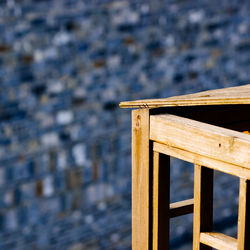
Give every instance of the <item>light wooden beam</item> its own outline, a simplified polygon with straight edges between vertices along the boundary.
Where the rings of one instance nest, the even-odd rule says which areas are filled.
[[[246,179],[242,178],[240,180],[239,197],[239,201],[238,222],[238,250],[250,249],[250,238],[249,240],[250,232],[250,216],[249,212],[250,206],[250,181]]]
[[[173,203],[170,204],[170,218],[174,218],[175,217],[184,215],[188,214],[193,213],[193,209],[194,199],[187,199],[189,200],[185,200]]]
[[[250,179],[250,169],[248,169],[232,164],[212,159],[208,157],[199,155],[198,154],[194,154],[191,152],[159,143],[155,142],[153,147],[154,151],[160,152],[160,153],[169,155],[176,158],[189,162],[200,165],[205,166],[209,168],[239,177]]]
[[[249,152],[250,146],[250,135],[245,134],[231,130],[211,125],[185,118],[180,117],[173,115],[166,114],[164,115],[156,115],[150,117],[150,139],[154,141],[187,151],[193,152],[195,154],[203,156],[217,160],[241,166],[250,169],[250,156]]]
[[[193,232],[193,250],[212,250],[212,248],[208,246],[204,245],[200,243],[200,232],[207,232],[212,231],[213,227],[213,170],[203,167],[199,165],[195,165],[194,178],[194,199]]]
[[[149,203],[149,150],[149,110],[144,109],[142,110],[138,110],[132,111],[132,249],[134,250],[149,249],[150,236],[149,223],[149,213],[150,208]]]
[[[219,250],[237,250],[237,241],[235,238],[225,235],[221,233],[213,232],[210,232],[206,233],[201,233],[200,235],[200,239],[201,243],[202,243],[209,246]]]

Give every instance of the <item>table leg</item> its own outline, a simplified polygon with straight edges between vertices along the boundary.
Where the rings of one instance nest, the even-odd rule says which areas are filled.
[[[149,131],[149,109],[140,109],[132,111],[132,250],[147,250],[151,249],[150,245],[151,243],[150,216],[150,208],[151,210],[150,201],[150,189],[153,189],[150,186],[150,154]]]

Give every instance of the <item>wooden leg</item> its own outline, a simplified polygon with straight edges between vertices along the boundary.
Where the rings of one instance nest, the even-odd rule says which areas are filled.
[[[240,180],[239,201],[238,222],[238,240],[237,238],[238,244],[238,250],[249,250],[250,248],[250,240],[249,235],[250,237],[250,213],[249,215],[250,207],[250,181],[242,178]]]
[[[149,228],[149,219],[150,209],[149,194],[150,189],[149,178],[150,173],[149,150],[149,109],[140,109],[132,111],[132,250],[148,250],[151,236],[150,235],[151,231]]]
[[[169,250],[169,222],[170,218],[169,214],[170,194],[170,157],[166,155],[158,153],[159,152],[154,152],[153,155],[153,250]]]
[[[199,165],[195,165],[194,184],[194,203],[193,236],[193,250],[197,250],[201,249],[204,250],[208,250],[212,249],[211,247],[204,245],[200,243],[200,232],[211,232],[213,228],[213,170]]]

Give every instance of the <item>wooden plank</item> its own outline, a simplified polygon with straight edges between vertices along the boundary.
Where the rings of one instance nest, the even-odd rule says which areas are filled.
[[[200,244],[200,232],[212,231],[213,225],[213,170],[199,165],[195,165],[194,184],[194,204],[193,227],[193,250],[211,250],[212,248],[206,245]]]
[[[154,152],[153,155],[153,241],[153,250],[157,250],[158,248],[158,228],[159,214],[158,209],[159,211],[159,204],[158,206],[159,200],[159,187],[158,183],[159,177],[159,154],[158,152]]]
[[[217,249],[222,250],[226,250],[224,249],[231,250],[236,250],[237,248],[237,241],[235,238],[225,235],[221,233],[213,232],[209,232],[207,233],[201,233],[200,238],[200,240],[202,243]]]
[[[238,222],[238,250],[250,249],[250,238],[249,240],[250,232],[250,213],[249,215],[250,207],[250,181],[246,179],[241,178],[240,180],[239,201]]]
[[[166,114],[164,115],[158,115],[150,116],[150,139],[154,141],[168,145],[188,151],[217,160],[241,166],[250,169],[250,157],[249,153],[250,145],[250,135],[245,134],[231,130],[211,125],[185,118],[180,117],[173,115]]]
[[[132,249],[134,250],[149,249],[150,236],[149,223],[149,208],[150,210],[149,201],[149,110],[145,109],[141,110],[136,110],[132,111]]]
[[[166,155],[160,154],[158,152],[154,152],[154,156],[153,157],[154,161],[153,166],[153,250],[165,250],[169,249],[169,219],[170,221],[169,212],[170,190],[170,157]]]
[[[193,250],[199,250],[200,248],[200,219],[201,215],[200,211],[201,195],[201,166],[199,165],[195,165],[194,178],[194,206],[193,225]]]
[[[170,204],[170,218],[174,218],[175,217],[184,215],[188,214],[193,213],[193,209],[194,199],[187,199],[189,200],[185,200],[173,203]]]
[[[151,108],[177,106],[183,106],[206,105],[216,105],[239,104],[250,104],[250,84],[242,86],[220,89],[205,91],[187,95],[177,96],[166,98],[154,99],[140,100],[124,102],[121,102],[120,105],[121,108]]]
[[[250,170],[239,166],[220,161],[216,160],[203,156],[195,154],[191,152],[176,148],[170,146],[155,142],[154,145],[154,151],[169,155],[176,158],[189,162],[200,165],[229,174],[237,176],[237,177],[250,179]]]

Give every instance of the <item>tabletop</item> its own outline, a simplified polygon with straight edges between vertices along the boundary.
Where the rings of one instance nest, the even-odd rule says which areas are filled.
[[[151,99],[140,100],[120,102],[120,108],[156,108],[160,107],[183,106],[190,106],[213,105],[217,105],[240,104],[250,104],[250,84],[234,87],[218,89],[205,91],[192,94],[176,96],[171,97],[167,98]]]

